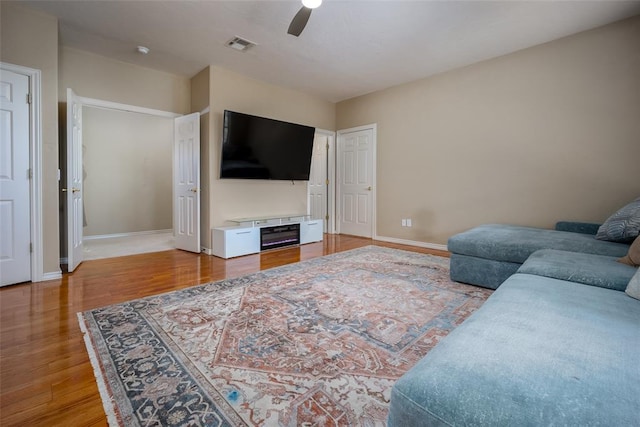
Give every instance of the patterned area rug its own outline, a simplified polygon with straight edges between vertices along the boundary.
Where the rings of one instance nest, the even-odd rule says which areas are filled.
[[[449,259],[380,247],[370,246],[240,277],[111,306],[78,314],[110,424],[128,426],[262,426],[385,426],[392,384],[485,301],[492,291],[449,281]]]

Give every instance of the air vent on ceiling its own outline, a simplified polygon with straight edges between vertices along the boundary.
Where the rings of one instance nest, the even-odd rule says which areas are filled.
[[[250,48],[256,45],[256,44],[250,41],[236,36],[225,44],[229,47],[239,51],[245,51]]]

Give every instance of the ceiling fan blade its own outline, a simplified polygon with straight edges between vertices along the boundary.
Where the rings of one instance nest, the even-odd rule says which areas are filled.
[[[288,33],[295,36],[299,36],[306,26],[312,11],[312,9],[303,6],[297,13],[294,17],[288,29]]]

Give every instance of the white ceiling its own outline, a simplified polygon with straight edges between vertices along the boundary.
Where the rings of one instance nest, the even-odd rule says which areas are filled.
[[[434,74],[519,50],[640,14],[640,1],[399,1],[357,1],[325,0],[321,7],[313,11],[309,23],[299,38],[287,34],[288,25],[301,6],[299,0],[277,1],[268,0],[256,1],[124,1],[120,0],[68,1],[49,0],[22,2],[59,17],[61,44],[139,65],[191,77],[211,63],[257,79],[304,92],[335,102],[429,76]],[[245,52],[238,52],[224,45],[235,35],[254,41],[258,45]],[[151,53],[146,56],[135,53],[137,44],[151,48]]]

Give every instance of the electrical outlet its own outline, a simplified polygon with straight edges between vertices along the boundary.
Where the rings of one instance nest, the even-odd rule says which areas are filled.
[[[410,219],[406,219],[406,226],[408,227],[412,227],[412,220]]]
[[[407,221],[406,219],[402,219],[401,222],[402,227],[406,227],[407,225]]]

